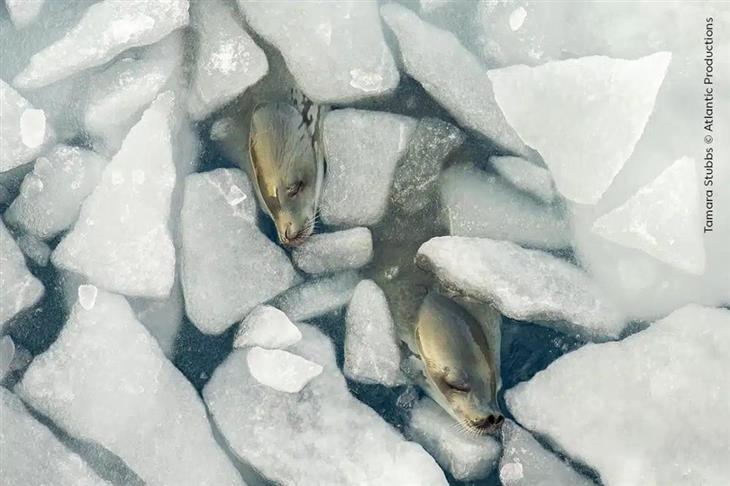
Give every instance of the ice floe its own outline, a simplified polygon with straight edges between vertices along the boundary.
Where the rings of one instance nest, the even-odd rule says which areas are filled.
[[[118,456],[146,483],[152,485],[243,485],[242,480],[214,439],[203,404],[192,386],[174,365],[165,358],[155,340],[137,320],[124,297],[98,290],[94,306],[87,310],[79,304],[75,305],[60,335],[47,351],[36,357],[16,389],[22,398],[73,436],[98,443]]]
[[[23,254],[4,224],[0,220],[0,330],[4,329],[6,325],[15,315],[37,303],[44,294],[44,288],[41,282],[28,271]]]
[[[527,193],[545,203],[549,204],[556,200],[557,194],[552,177],[548,170],[522,158],[506,156],[501,156],[497,157],[490,157],[489,162],[499,174],[515,187]]]
[[[606,485],[685,484],[722,484],[730,474],[727,452],[730,447],[730,388],[724,386],[730,361],[730,310],[690,305],[653,324],[649,328],[618,342],[585,346],[560,358],[527,382],[522,383],[507,392],[506,401],[515,418],[524,426],[543,435],[570,456],[593,467]]]
[[[267,305],[262,305],[253,309],[241,323],[236,333],[233,344],[234,348],[257,346],[267,349],[284,349],[300,341],[302,336],[299,330],[281,310]]]
[[[361,227],[346,230],[312,235],[301,245],[295,248],[292,253],[293,261],[298,268],[307,273],[314,274],[327,273],[344,270],[356,269],[365,265],[371,260],[373,252],[371,230]]]
[[[327,276],[319,277],[305,282],[281,294],[273,301],[273,305],[281,310],[291,319],[295,321],[301,321],[320,316],[339,309],[347,305],[353,294],[354,290],[360,279],[357,273],[353,271],[347,271]]]
[[[463,295],[480,301],[492,303],[500,312],[513,319],[543,323],[569,333],[576,333],[594,339],[618,338],[627,322],[611,302],[583,270],[568,262],[541,251],[525,249],[511,242],[477,238],[455,237],[436,237],[423,244],[419,250],[416,259],[419,266],[432,272],[442,285]]]

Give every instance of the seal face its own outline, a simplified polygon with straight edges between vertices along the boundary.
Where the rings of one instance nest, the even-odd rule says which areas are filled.
[[[497,412],[496,397],[499,380],[495,357],[481,324],[470,313],[450,299],[432,291],[426,296],[419,310],[414,339],[422,361],[425,381],[422,385],[427,393],[459,422],[465,431],[477,435],[497,432],[505,418]]]
[[[295,107],[287,103],[267,103],[256,107],[252,116],[249,134],[249,149],[252,172],[260,202],[265,211],[274,220],[279,240],[285,246],[297,246],[312,234],[316,220],[317,209],[323,176],[323,167],[315,152],[313,138],[310,133],[307,121]]]

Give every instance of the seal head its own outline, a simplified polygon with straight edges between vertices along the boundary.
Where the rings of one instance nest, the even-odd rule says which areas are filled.
[[[249,134],[249,147],[251,167],[259,199],[264,210],[274,221],[280,243],[286,246],[297,246],[312,234],[316,220],[317,208],[323,177],[323,168],[315,153],[313,139],[305,119],[295,107],[287,103],[267,103],[256,107],[252,116]]]
[[[435,292],[430,292],[420,306],[414,338],[423,367],[424,382],[422,386],[428,394],[459,422],[464,430],[475,435],[494,433],[500,428],[504,418],[497,412],[496,397],[499,381],[498,368],[495,364],[495,354],[490,348],[490,344],[481,324],[470,313],[453,301]]]

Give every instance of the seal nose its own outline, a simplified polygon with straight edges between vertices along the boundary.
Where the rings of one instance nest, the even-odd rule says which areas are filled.
[[[472,425],[478,428],[486,429],[496,427],[501,425],[504,421],[504,417],[500,414],[492,414],[472,421]]]

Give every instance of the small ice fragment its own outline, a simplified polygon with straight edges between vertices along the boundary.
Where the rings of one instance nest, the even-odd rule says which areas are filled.
[[[246,195],[238,186],[234,184],[230,188],[226,197],[227,202],[232,206],[234,206],[242,202],[246,199]]]
[[[247,362],[251,375],[260,383],[276,390],[288,393],[297,393],[313,379],[320,375],[323,370],[323,366],[291,353],[280,349],[269,350],[256,346],[249,350],[247,356]]]
[[[300,341],[303,336],[299,330],[282,311],[271,306],[261,305],[252,310],[240,325],[234,339],[233,348],[239,348],[257,346],[268,349],[284,349]]]
[[[310,238],[292,252],[294,262],[298,268],[307,273],[312,274],[327,273],[336,271],[361,268],[371,260],[373,251],[372,246],[372,238],[370,229],[359,227],[346,230],[312,235]]]
[[[215,121],[212,125],[210,129],[210,139],[214,141],[218,141],[223,140],[227,137],[231,130],[232,120],[228,118],[222,118]]]
[[[509,17],[509,23],[511,31],[516,31],[521,28],[527,16],[527,12],[524,7],[520,6],[511,13]]]
[[[37,148],[43,143],[46,135],[46,117],[44,111],[39,109],[25,109],[21,115],[20,122],[20,133],[22,142],[29,148]]]
[[[78,299],[81,306],[86,310],[92,310],[95,304],[98,291],[97,287],[93,285],[85,284],[79,286],[78,291]]]
[[[282,310],[291,319],[295,321],[302,321],[323,315],[343,307],[351,300],[354,289],[361,278],[353,270],[340,273],[326,276],[305,282],[284,292],[273,301],[273,305]]]
[[[35,21],[43,7],[46,0],[5,0],[5,4],[11,19],[16,29],[23,29]]]
[[[503,466],[500,469],[500,480],[504,483],[502,484],[508,485],[513,482],[523,479],[523,469],[521,464],[517,462],[503,464]]]
[[[364,92],[378,92],[382,90],[383,80],[383,76],[378,73],[367,72],[360,69],[354,69],[350,71],[351,80],[349,84],[353,87],[363,91]]]

